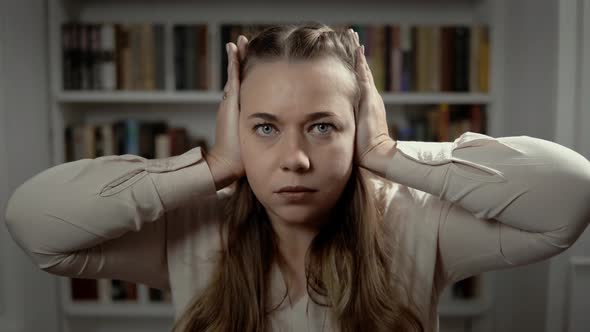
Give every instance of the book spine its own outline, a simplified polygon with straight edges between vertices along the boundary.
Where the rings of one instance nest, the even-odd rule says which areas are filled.
[[[62,48],[62,82],[64,90],[70,90],[74,88],[73,79],[73,70],[74,72],[73,63],[73,39],[74,35],[73,30],[73,24],[69,23],[64,23],[61,27],[61,36],[62,40],[61,44]]]
[[[186,90],[185,65],[185,58],[184,60],[185,53],[184,34],[185,26],[175,26],[173,31],[174,39],[174,57],[175,79],[175,85],[177,90]]]
[[[105,156],[114,155],[115,153],[115,147],[114,140],[113,129],[112,125],[108,124],[102,124],[100,127],[102,142],[103,155]]]
[[[469,87],[468,79],[469,77],[469,29],[465,27],[454,27],[454,60],[453,69],[454,67],[453,78],[454,86],[453,91],[464,92],[468,91]]]
[[[91,31],[90,26],[85,24],[80,24],[80,62],[81,84],[81,90],[90,90],[92,87],[92,69],[91,43],[90,39],[91,37]]]
[[[112,303],[112,289],[111,280],[107,279],[100,279],[96,282],[98,282],[98,301],[103,304],[107,304]]]
[[[72,41],[71,54],[72,67],[71,80],[72,86],[70,87],[74,90],[78,90],[82,88],[82,65],[81,58],[82,60],[81,43],[81,33],[82,31],[81,24],[77,22],[72,24],[71,29],[72,36],[71,43]]]
[[[135,119],[128,119],[125,121],[126,127],[126,147],[125,149],[127,154],[139,155],[139,121]]]
[[[479,91],[484,92],[489,92],[490,53],[490,49],[489,30],[487,27],[482,27],[479,31],[480,36],[479,39],[479,45],[477,54],[478,62],[479,75],[478,80],[478,87]]]
[[[402,73],[402,52],[400,42],[400,28],[398,24],[392,28],[392,81],[393,79],[392,87],[392,91],[397,92],[402,91],[401,83]]]
[[[92,159],[96,158],[96,135],[95,126],[91,124],[86,124],[82,126],[83,136],[83,154],[82,159]]]
[[[478,56],[480,41],[480,26],[472,26],[470,29],[469,54],[469,63],[468,84],[470,92],[477,92],[479,89],[479,75]]]
[[[431,68],[429,80],[430,82],[429,90],[435,92],[441,92],[441,77],[440,79],[441,73],[441,29],[437,26],[433,26],[431,33],[431,51],[430,56]]]
[[[154,31],[155,55],[155,89],[160,90],[165,90],[165,79],[166,75],[165,70],[165,38],[164,34],[165,32],[163,24],[158,24],[153,27]]]
[[[403,24],[400,28],[400,38],[402,53],[402,74],[401,83],[402,91],[408,92],[409,91],[414,91],[414,86],[415,68],[414,62],[415,48],[415,27],[411,27]]]
[[[101,50],[101,26],[98,24],[91,24],[90,27],[90,47],[91,51],[90,53],[91,61],[90,59],[91,85],[91,89],[96,90],[101,89],[101,65],[102,61]]]
[[[186,26],[184,30],[184,62],[185,66],[184,71],[185,71],[186,87],[187,90],[194,90],[196,87],[195,77],[196,69],[196,39],[195,26]]]
[[[167,158],[171,156],[171,146],[170,135],[166,133],[164,133],[156,136],[155,141],[155,157],[156,159]]]
[[[225,44],[230,41],[231,35],[230,37],[232,26],[230,25],[222,25],[220,33],[220,53],[222,58],[220,72],[221,73],[219,85],[220,84],[219,90],[223,90],[228,78],[227,73],[227,69],[228,61],[226,49]]]
[[[152,26],[149,24],[142,24],[138,26],[139,42],[140,55],[139,58],[140,73],[139,78],[140,83],[139,84],[140,88],[146,90],[155,90],[155,46],[153,30]]]
[[[112,90],[116,89],[116,76],[115,53],[115,35],[114,26],[111,24],[102,24],[100,31],[100,50],[101,54],[100,71],[100,88],[103,90]]]
[[[453,70],[454,58],[453,33],[454,31],[452,27],[442,27],[441,34],[441,91],[453,91],[453,76],[454,68]]]
[[[85,301],[90,300],[94,301],[98,300],[98,291],[97,280],[92,279],[74,278],[70,278],[70,287],[71,291],[72,301]]]
[[[208,59],[209,40],[208,35],[208,25],[204,25],[200,27],[199,32],[198,53],[199,53],[198,58],[199,59],[197,63],[199,75],[199,88],[205,90],[209,89],[209,82],[211,81],[211,77]]]
[[[142,63],[142,59],[145,59],[142,55],[141,42],[141,24],[132,24],[129,31],[130,35],[130,60],[129,64],[131,80],[131,85],[128,89],[135,90],[143,90]]]

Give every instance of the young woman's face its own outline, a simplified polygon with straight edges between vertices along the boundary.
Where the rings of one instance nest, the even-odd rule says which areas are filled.
[[[351,174],[353,163],[355,128],[352,100],[354,88],[354,76],[335,58],[325,58],[311,61],[291,62],[284,60],[273,62],[263,62],[255,64],[241,84],[240,93],[241,110],[239,124],[241,155],[248,181],[254,193],[265,208],[271,219],[276,218],[291,223],[322,222],[337,202]],[[297,197],[277,193],[284,186],[303,186],[315,190]]]

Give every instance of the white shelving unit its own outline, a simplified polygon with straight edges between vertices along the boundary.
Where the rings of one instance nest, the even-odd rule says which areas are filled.
[[[211,3],[178,0],[172,1],[131,0],[113,1],[78,1],[58,0],[47,2],[49,7],[48,31],[49,43],[52,152],[54,166],[64,162],[64,129],[72,121],[102,122],[130,115],[147,118],[164,118],[172,124],[181,123],[192,134],[198,134],[213,142],[215,135],[215,113],[221,97],[219,72],[221,56],[219,52],[220,26],[227,23],[266,23],[314,20],[329,24],[405,24],[462,25],[485,24],[490,28],[491,50],[490,93],[389,93],[382,95],[389,112],[401,105],[417,104],[485,104],[488,134],[498,137],[503,119],[501,94],[503,57],[502,20],[493,0],[405,1],[374,1],[319,4],[310,0],[296,1],[279,5],[269,0],[250,3],[233,0],[222,0]],[[62,85],[61,24],[72,19],[90,23],[140,23],[144,22],[161,23],[165,26],[165,57],[166,81],[165,90],[156,92],[132,91],[63,91]],[[174,92],[172,32],[173,24],[208,24],[211,91]],[[59,287],[64,330],[69,331],[68,320],[100,317],[101,321],[127,317],[135,321],[145,318],[154,318],[172,322],[173,310],[170,305],[152,304],[145,300],[146,287],[140,284],[140,300],[135,304],[113,304],[75,303],[70,300],[69,278],[60,278]],[[456,300],[440,303],[439,311],[442,321],[447,317],[467,319],[485,314],[491,307],[492,280],[488,274],[483,274],[481,296],[475,300],[463,301]]]
[[[191,92],[177,91],[131,92],[124,91],[108,92],[93,91],[75,92],[68,92],[59,92],[55,97],[56,101],[61,104],[92,103],[145,103],[178,104],[188,103],[199,104],[212,104],[217,105],[221,99],[223,93],[214,91],[207,91],[203,92],[199,91]],[[484,93],[421,93],[409,92],[407,93],[383,93],[382,96],[385,104],[435,104],[439,103],[456,104],[486,104],[490,103],[491,99],[489,95]]]

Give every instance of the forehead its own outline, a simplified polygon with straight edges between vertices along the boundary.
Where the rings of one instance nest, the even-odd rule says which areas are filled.
[[[270,62],[261,62],[254,64],[241,84],[240,93],[241,111],[247,114],[259,112],[266,112],[287,115],[303,115],[316,111],[331,111],[338,114],[352,112],[352,101],[355,87],[353,74],[349,72],[339,60],[332,58],[324,58],[316,60],[296,61],[281,60]]]

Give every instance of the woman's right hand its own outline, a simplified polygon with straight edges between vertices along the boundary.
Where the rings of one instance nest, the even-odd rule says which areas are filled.
[[[225,99],[222,100],[218,109],[216,128],[215,144],[211,150],[205,154],[205,158],[209,166],[214,179],[217,190],[225,187],[246,174],[241,160],[238,130],[239,120],[239,96],[240,80],[239,75],[240,61],[245,55],[248,42],[247,38],[241,35],[237,39],[237,45],[231,42],[227,43],[228,55],[228,79],[225,85],[224,90]]]

